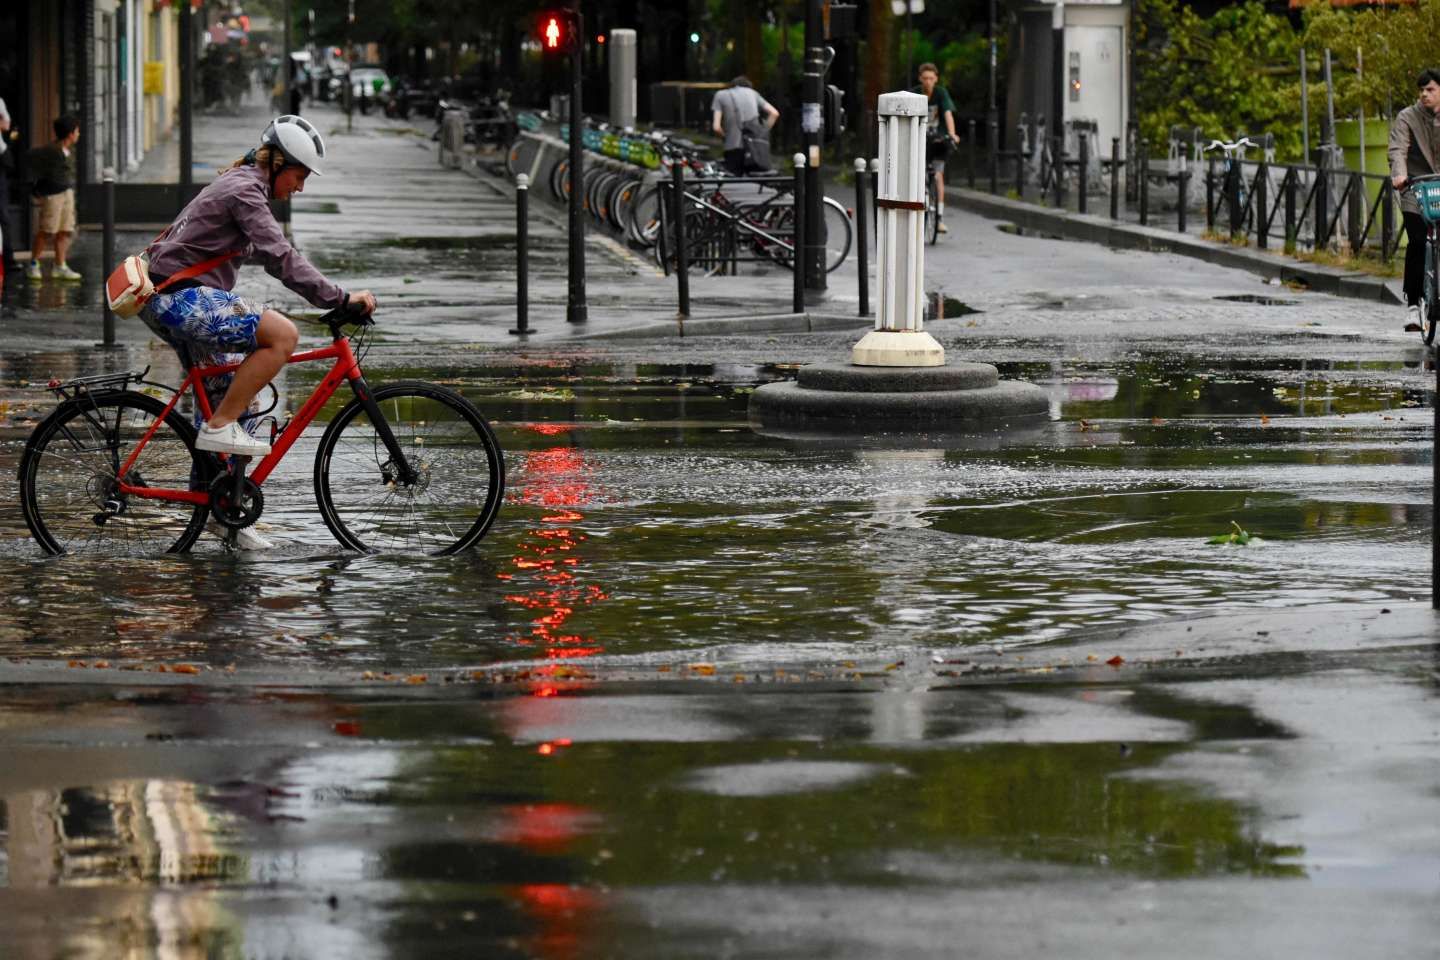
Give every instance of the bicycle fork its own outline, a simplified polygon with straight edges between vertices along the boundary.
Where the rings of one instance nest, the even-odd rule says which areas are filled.
[[[368,416],[380,440],[389,455],[388,464],[397,471],[398,476],[392,476],[382,467],[382,475],[387,482],[399,481],[407,486],[415,485],[419,480],[419,476],[411,465],[363,377],[356,376],[350,381],[353,391]]]

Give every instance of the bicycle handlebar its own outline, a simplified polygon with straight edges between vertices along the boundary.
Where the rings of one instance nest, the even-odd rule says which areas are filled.
[[[1228,157],[1243,147],[1253,147],[1258,148],[1260,145],[1251,140],[1247,137],[1243,137],[1239,140],[1231,143],[1227,143],[1217,139],[1210,142],[1203,150],[1208,151],[1220,148]]]
[[[373,315],[364,311],[358,303],[347,303],[328,312],[318,318],[316,322],[327,326],[338,332],[339,327],[349,324],[361,326],[369,326],[374,324]]]

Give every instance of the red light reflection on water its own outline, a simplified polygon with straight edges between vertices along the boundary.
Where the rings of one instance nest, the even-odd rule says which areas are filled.
[[[526,452],[521,474],[526,481],[512,496],[520,503],[548,508],[539,521],[544,525],[528,532],[518,545],[519,552],[510,561],[511,570],[498,576],[516,585],[533,584],[530,589],[511,593],[504,598],[533,614],[529,634],[510,637],[514,642],[541,646],[546,657],[565,658],[592,656],[604,651],[592,638],[567,630],[567,622],[580,609],[609,598],[600,585],[578,583],[577,570],[584,560],[576,553],[587,537],[572,526],[585,519],[580,509],[590,504],[596,495],[589,479],[594,470],[581,449],[567,445]],[[536,423],[525,428],[545,437],[566,437],[574,427],[570,424]]]

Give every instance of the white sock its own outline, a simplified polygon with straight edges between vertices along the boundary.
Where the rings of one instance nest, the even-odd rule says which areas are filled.
[[[938,210],[939,216],[943,218],[943,216],[945,209],[945,205],[944,201],[943,196],[939,199],[938,206]]]

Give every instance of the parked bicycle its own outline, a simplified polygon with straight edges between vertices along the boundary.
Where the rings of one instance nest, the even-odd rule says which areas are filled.
[[[1218,149],[1223,153],[1224,158],[1221,170],[1221,197],[1229,197],[1238,216],[1232,216],[1232,228],[1248,233],[1252,214],[1247,185],[1243,170],[1244,154],[1246,148],[1261,146],[1248,137],[1242,137],[1233,143],[1213,139],[1204,149],[1205,153]],[[1215,211],[1211,211],[1212,219]]]
[[[212,413],[203,380],[236,370],[238,364],[190,369],[179,389],[145,380],[148,370],[83,378],[50,385],[62,402],[31,434],[19,464],[20,503],[27,526],[45,552],[182,552],[190,549],[211,517],[229,531],[228,541],[262,517],[265,481],[301,438],[344,381],[350,385],[355,398],[334,415],[314,446],[313,485],[322,520],[342,546],[356,551],[452,554],[470,547],[485,535],[498,514],[504,491],[504,463],[501,448],[486,420],[466,398],[445,387],[418,381],[402,381],[370,389],[360,367],[373,321],[343,307],[318,318],[331,331],[332,346],[293,355],[288,362],[335,361],[297,413],[284,426],[269,418],[273,449],[246,475],[249,459],[195,450],[196,427],[177,407],[188,392],[206,419]],[[132,387],[168,389],[173,395],[166,402]]]
[[[1440,319],[1440,242],[1436,239],[1440,230],[1440,173],[1411,178],[1405,185],[1404,190],[1412,195],[1419,205],[1420,213],[1426,224],[1426,234],[1423,278],[1420,308],[1420,331],[1423,342],[1428,345],[1433,344]]]

